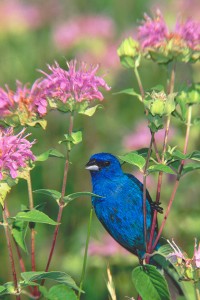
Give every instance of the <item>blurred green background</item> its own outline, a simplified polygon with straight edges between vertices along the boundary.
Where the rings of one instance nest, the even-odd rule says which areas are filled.
[[[118,91],[125,88],[133,87],[138,90],[136,81],[132,73],[122,68],[116,53],[117,48],[125,37],[136,35],[136,29],[145,12],[150,13],[159,7],[170,27],[173,27],[177,16],[200,18],[199,4],[196,0],[162,1],[158,2],[151,0],[123,0],[64,1],[42,0],[32,1],[0,0],[0,84],[3,88],[7,84],[14,89],[16,78],[24,83],[28,82],[32,84],[40,75],[38,69],[47,70],[47,64],[51,64],[56,60],[61,66],[65,67],[65,61],[76,57],[89,63],[100,64],[101,73],[112,88],[111,92],[105,93],[104,109],[98,111],[94,117],[76,116],[74,128],[83,130],[83,142],[74,148],[71,154],[71,162],[67,189],[67,193],[91,190],[90,177],[84,167],[91,154],[98,152],[110,152],[115,155],[119,155],[129,151],[126,141],[132,139],[133,143],[131,150],[140,147],[148,147],[148,137],[142,130],[144,115],[143,107],[133,98],[129,96],[113,95]],[[106,288],[106,267],[109,262],[116,289],[118,299],[125,299],[125,296],[135,297],[135,291],[130,279],[133,266],[137,264],[137,259],[117,246],[108,236],[94,215],[92,226],[90,249],[86,277],[84,285],[85,294],[82,299],[89,300],[93,299],[100,300],[108,299],[108,292]],[[55,253],[50,270],[62,270],[68,273],[79,283],[81,273],[88,221],[91,203],[89,198],[83,198],[74,201],[65,208]],[[163,235],[167,238],[174,238],[176,242],[192,255],[194,237],[200,238],[199,171],[183,178]],[[58,144],[68,129],[68,115],[52,111],[48,116],[48,125],[46,131],[35,128],[31,130],[37,142],[33,149],[35,154],[39,154],[51,148],[56,148],[65,152],[64,146]],[[63,171],[63,161],[52,158],[43,163],[38,163],[32,173],[33,189],[47,188],[61,190]],[[36,225],[37,270],[44,270],[54,228],[47,225]],[[140,70],[145,90],[158,84],[166,84],[167,70],[149,62],[144,62]],[[20,181],[18,185],[13,188],[8,198],[8,205],[12,216],[19,210],[21,204],[27,205],[27,193],[26,182]],[[176,89],[193,80],[199,81],[200,64],[188,65],[179,64],[177,68]],[[0,251],[0,285],[11,279],[3,228],[1,228]],[[35,204],[46,203],[45,212],[55,220],[57,216],[57,204],[47,197],[35,195]],[[184,125],[174,123],[170,145],[178,145],[182,150],[185,130]],[[161,199],[165,208],[173,187],[173,177],[165,176]],[[200,144],[198,127],[192,127],[189,150],[198,149]],[[155,196],[156,176],[149,179],[148,185],[151,195]],[[125,165],[124,169],[135,174],[137,170]],[[142,141],[141,145],[137,145],[138,135]],[[30,267],[26,253],[25,259]]]

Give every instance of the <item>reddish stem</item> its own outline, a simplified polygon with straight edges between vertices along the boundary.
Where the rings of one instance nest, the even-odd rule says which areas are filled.
[[[153,249],[152,245],[154,237],[156,225],[157,223],[157,210],[154,210],[153,218],[151,228],[149,243],[148,244],[147,253],[152,253]],[[156,201],[156,203],[159,203],[161,191],[162,179],[163,172],[159,172],[157,188]],[[150,258],[151,257],[147,256],[146,261],[146,263],[149,263]]]
[[[158,162],[161,163],[161,160],[157,146],[156,140],[155,139],[155,135],[153,139],[153,144],[156,156]]]
[[[151,133],[151,138],[150,145],[148,151],[147,157],[144,169],[143,180],[143,209],[144,225],[144,239],[146,247],[146,251],[147,249],[147,236],[146,219],[146,188],[146,181],[147,171],[151,154],[153,141],[154,139],[154,133]]]
[[[151,228],[150,237],[147,249],[147,253],[152,253],[154,249],[154,246],[156,246],[156,244],[155,242],[153,248],[152,245],[155,233],[157,221],[157,212],[158,211],[154,210],[153,218]],[[167,148],[167,144],[169,132],[171,116],[169,115],[167,119],[165,133],[163,145],[162,156],[160,161],[160,157],[157,155],[156,155],[158,162],[164,163],[164,159]],[[159,172],[157,188],[156,200],[156,204],[160,202],[161,190],[162,182],[163,172]],[[174,88],[175,80],[175,63],[172,69],[170,80],[168,88],[168,92],[169,94],[173,92]],[[146,262],[149,263],[150,257],[147,257]],[[154,147],[156,152],[157,152],[157,150],[154,145]]]
[[[15,240],[14,241],[17,252],[18,257],[21,271],[24,272],[26,272],[26,270],[24,262],[22,257],[21,254],[19,247]]]
[[[48,259],[47,266],[46,264],[45,272],[48,272],[49,267],[51,262],[54,251],[55,246],[57,238],[59,227],[60,224],[59,224],[57,225],[56,225],[53,238],[52,244],[50,252]],[[59,210],[57,220],[58,223],[60,223],[61,219],[64,206],[59,206]],[[43,283],[42,284],[43,286]]]
[[[45,270],[45,272],[48,272],[49,268],[53,255],[57,238],[60,224],[64,206],[65,208],[65,203],[63,200],[63,199],[65,195],[66,188],[68,175],[69,167],[69,163],[70,149],[68,149],[67,152],[67,158],[65,163],[63,179],[61,195],[61,197],[59,201],[59,209],[57,219],[57,223],[58,223],[55,228],[53,236],[53,239],[49,255],[47,263]],[[71,113],[70,118],[69,129],[68,131],[70,136],[72,134],[73,126],[73,116]],[[44,285],[45,280],[42,280],[41,285]]]
[[[182,160],[180,165],[179,168],[175,184],[169,201],[168,206],[166,211],[161,225],[157,236],[152,248],[153,249],[154,249],[158,242],[158,240],[159,240],[166,222],[171,208],[173,202],[179,185],[181,175],[185,162],[185,160]],[[186,154],[187,152],[187,150],[189,139],[190,130],[192,113],[192,106],[189,106],[188,111],[187,124],[186,135],[185,140],[183,153]]]
[[[20,266],[21,272],[26,272],[26,270],[23,258],[22,257],[19,247],[15,240],[13,238],[17,252],[18,257]],[[32,295],[33,293],[33,291],[30,285],[29,287],[28,287],[31,294]]]

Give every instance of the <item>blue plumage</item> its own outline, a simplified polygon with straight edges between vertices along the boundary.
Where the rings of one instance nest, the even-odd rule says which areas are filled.
[[[127,174],[122,171],[120,163],[116,157],[108,153],[99,153],[92,156],[86,166],[91,174],[93,193],[103,197],[92,197],[92,203],[98,218],[105,228],[115,240],[125,248],[139,257],[140,260],[143,259],[146,250],[144,238],[143,202],[143,185],[137,178],[130,174]],[[153,209],[153,203],[147,190],[146,211],[147,236],[149,237],[152,219]]]

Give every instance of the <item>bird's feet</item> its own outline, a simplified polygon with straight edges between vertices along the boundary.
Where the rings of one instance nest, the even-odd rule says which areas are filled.
[[[162,204],[159,202],[152,202],[151,205],[152,209],[157,211],[157,212],[162,214],[163,213],[163,209],[160,205]]]

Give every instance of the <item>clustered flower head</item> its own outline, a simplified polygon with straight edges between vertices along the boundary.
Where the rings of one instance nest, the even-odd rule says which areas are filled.
[[[174,241],[173,238],[171,242],[168,240],[167,241],[173,250],[173,252],[169,254],[168,254],[166,258],[173,264],[175,264],[179,266],[184,270],[184,274],[183,274],[186,279],[194,279],[194,274],[195,270],[200,268],[200,242],[198,246],[197,244],[197,240],[195,237],[194,248],[194,253],[192,258],[189,258],[186,253],[183,253],[183,252],[177,245]],[[189,273],[188,271],[189,269]]]
[[[149,47],[157,47],[166,40],[168,33],[168,29],[166,24],[160,11],[158,10],[157,9],[155,19],[150,18],[146,13],[144,16],[144,20],[142,25],[138,27],[138,37],[141,42],[141,44],[142,48]]]
[[[27,85],[23,86],[21,82],[17,81],[16,84],[16,91],[10,90],[6,85],[6,90],[0,87],[0,118],[11,117],[15,115],[19,117],[23,126],[26,122],[27,124],[27,120],[31,121],[37,116],[41,117],[45,115],[47,111],[47,102],[44,96],[42,91],[39,87],[39,81],[36,81],[30,89]]]
[[[185,23],[183,22],[177,22],[175,30],[175,32],[180,38],[186,42],[189,48],[196,50],[200,50],[200,22],[195,21],[191,19],[188,19]]]
[[[58,99],[65,103],[69,100],[73,100],[76,102],[89,101],[97,99],[101,101],[104,98],[102,94],[99,90],[100,87],[108,90],[110,89],[102,77],[96,76],[97,71],[99,67],[98,65],[93,67],[88,68],[84,62],[78,64],[76,60],[72,60],[71,62],[67,63],[68,70],[62,69],[56,61],[54,66],[47,66],[52,73],[48,74],[41,72],[47,77],[41,82],[41,86],[45,91],[46,97],[51,98]]]
[[[174,31],[171,32],[168,28],[162,15],[160,11],[157,9],[154,19],[150,18],[149,16],[145,14],[143,24],[138,27],[138,37],[141,42],[142,48],[151,47],[156,47],[163,46],[171,40],[174,39],[176,43],[180,46],[182,45],[186,45],[190,48],[194,50],[196,49],[200,49],[200,22],[195,21],[191,19],[187,20],[183,22],[178,21],[175,27]]]
[[[24,136],[25,128],[18,134],[14,135],[12,128],[6,129],[1,129],[0,132],[0,180],[5,180],[8,176],[14,179],[18,177],[20,171],[28,166],[28,162],[31,160],[34,161],[35,157],[32,152],[31,148],[35,141],[31,142],[27,141],[28,134]]]
[[[89,102],[96,99],[101,101],[104,99],[103,95],[98,88],[103,88],[110,91],[110,87],[106,83],[103,78],[96,75],[99,67],[98,65],[89,67],[83,62],[78,64],[76,60],[73,60],[68,63],[67,62],[68,70],[61,68],[57,62],[53,66],[47,65],[51,73],[49,74],[41,71],[45,76],[45,78],[36,80],[33,85],[29,89],[28,85],[22,85],[22,83],[18,81],[16,83],[16,91],[12,91],[7,85],[5,89],[0,87],[0,120],[1,120],[8,125],[14,126],[23,125],[34,126],[37,122],[44,128],[47,121],[42,122],[49,109],[60,109],[59,104],[62,103],[67,103],[69,101],[77,103],[84,101]],[[49,105],[51,100],[53,100],[53,106]],[[66,108],[60,110],[69,111]]]

